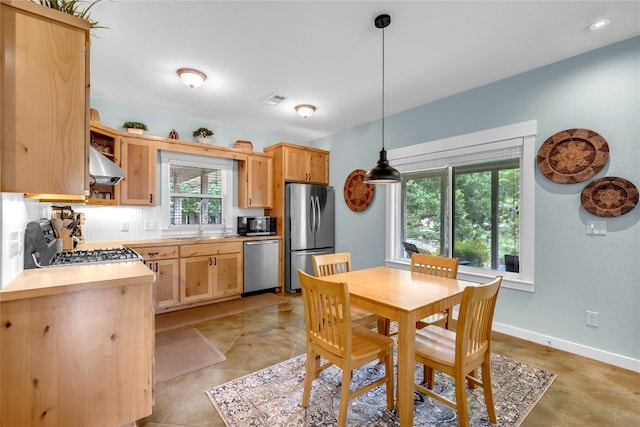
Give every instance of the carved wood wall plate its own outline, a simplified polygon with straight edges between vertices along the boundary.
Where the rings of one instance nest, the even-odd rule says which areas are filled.
[[[557,183],[570,184],[584,181],[598,173],[607,163],[609,156],[609,148],[605,139],[594,130],[576,128],[578,129],[568,129],[557,133],[550,137],[543,143],[538,152],[537,163],[542,174],[549,179]]]
[[[587,211],[597,216],[604,217],[614,217],[622,215],[633,209],[637,204],[639,200],[639,194],[638,190],[633,183],[625,179],[617,177],[605,177],[594,181],[587,185],[581,193],[581,204]]]
[[[354,170],[347,178],[344,185],[344,198],[345,202],[350,209],[357,212],[366,209],[371,202],[373,198],[375,190],[375,186],[371,184],[365,184],[363,181],[366,171],[361,169],[359,170]]]

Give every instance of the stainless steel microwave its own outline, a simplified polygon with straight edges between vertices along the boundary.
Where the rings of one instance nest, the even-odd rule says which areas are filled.
[[[239,235],[248,236],[271,235],[276,235],[276,218],[267,216],[255,216],[253,217],[238,217],[237,231]]]

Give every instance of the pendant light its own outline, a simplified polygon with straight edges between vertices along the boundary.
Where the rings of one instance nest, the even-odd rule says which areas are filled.
[[[381,121],[382,125],[382,149],[379,154],[379,159],[375,167],[367,172],[363,180],[364,183],[375,184],[385,184],[398,183],[402,181],[402,176],[399,171],[392,167],[387,160],[387,154],[384,145],[384,59],[384,29],[391,23],[390,15],[384,14],[375,18],[374,23],[377,28],[382,29],[382,117]]]

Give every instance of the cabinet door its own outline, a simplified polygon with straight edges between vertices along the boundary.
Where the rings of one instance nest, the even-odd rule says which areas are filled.
[[[88,22],[29,2],[1,3],[0,8],[0,32],[2,57],[0,75],[1,108],[0,153],[1,164],[0,192],[32,193],[27,197],[73,200],[84,200],[85,192],[89,190],[88,165],[88,135],[89,31]]]
[[[179,285],[179,263],[178,259],[162,259],[164,260],[152,261],[147,263],[157,276],[153,286],[154,296],[154,305],[155,309],[172,306],[178,304],[180,300]]]
[[[309,181],[308,171],[307,154],[306,150],[302,148],[286,147],[284,149],[284,177],[286,181],[296,181],[305,182]]]
[[[243,208],[255,207],[270,208],[272,203],[272,157],[261,155],[249,155],[247,160],[239,163],[238,177],[238,190],[239,194],[238,201],[238,207]]]
[[[120,205],[138,205],[155,206],[156,202],[156,162],[157,152],[153,141],[137,138],[123,137],[121,151],[121,166],[124,172],[124,177],[120,184]]]
[[[180,301],[183,303],[213,298],[213,268],[214,256],[199,256],[201,257],[181,258],[180,263]]]
[[[323,184],[329,184],[329,158],[328,154],[314,151],[308,151],[309,175],[309,181],[314,183]]]
[[[220,297],[241,294],[243,281],[242,276],[242,258],[240,253],[228,254],[218,255],[214,257],[214,276],[213,291],[215,297]]]

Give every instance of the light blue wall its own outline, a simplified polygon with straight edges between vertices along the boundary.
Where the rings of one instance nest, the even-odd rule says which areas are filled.
[[[589,181],[571,185],[556,184],[541,175],[536,166],[535,293],[503,289],[500,294],[495,320],[504,324],[635,359],[640,358],[640,206],[618,218],[599,218],[588,213],[580,206],[580,192]],[[610,159],[604,169],[592,179],[608,176],[619,176],[629,180],[640,188],[640,37],[623,42],[403,112],[385,119],[387,149],[396,148],[530,120],[537,120],[538,128],[536,151],[546,138],[559,131],[570,128],[589,128],[601,134],[610,146]],[[374,201],[364,212],[351,212],[344,203],[337,202],[336,251],[351,251],[354,269],[383,264],[385,252],[385,186],[377,186]],[[380,145],[380,122],[376,121],[315,141],[310,145],[331,150],[330,181],[341,193],[346,178],[353,169],[370,169],[376,162]],[[606,236],[590,237],[586,235],[586,220],[606,220],[608,232]],[[600,312],[600,326],[596,328],[585,326],[585,310]]]

